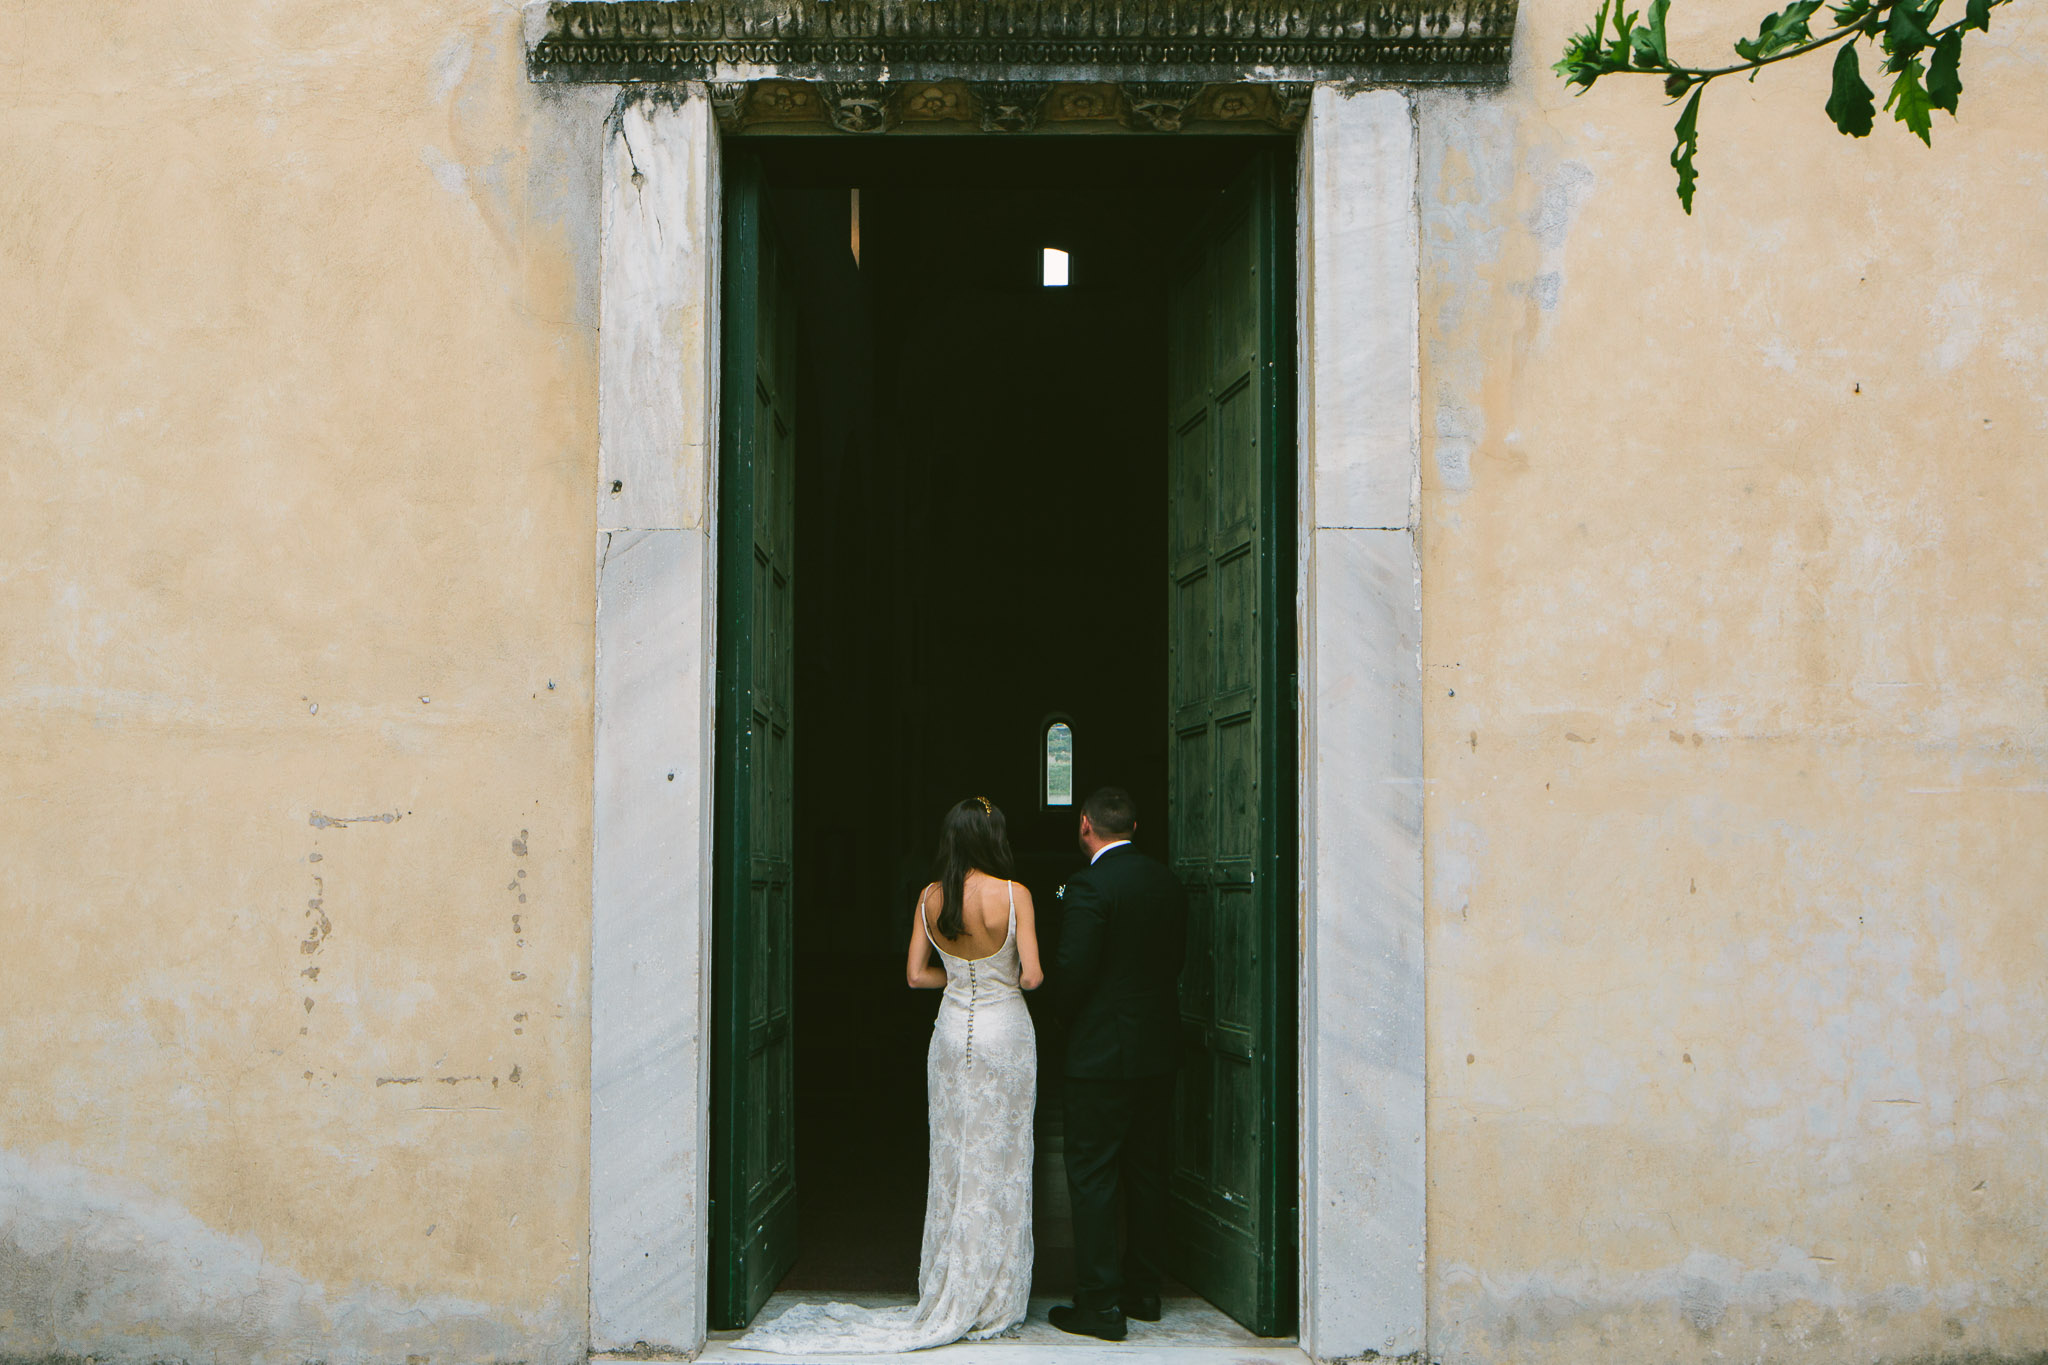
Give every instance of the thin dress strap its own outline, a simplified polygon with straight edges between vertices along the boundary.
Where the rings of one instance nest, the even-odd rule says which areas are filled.
[[[945,956],[945,951],[937,942],[932,932],[928,917],[925,911],[925,899],[929,890],[928,886],[920,895],[918,905],[919,917],[928,941],[933,948]]]
[[[1006,936],[1006,940],[1015,934],[1016,926],[1015,895],[1015,882],[1008,882],[1009,904],[1008,926]]]

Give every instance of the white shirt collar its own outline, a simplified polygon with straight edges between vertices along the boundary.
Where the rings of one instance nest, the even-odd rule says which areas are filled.
[[[1091,858],[1091,866],[1098,862],[1103,855],[1113,849],[1129,845],[1132,840],[1124,839],[1108,843],[1099,848]]]

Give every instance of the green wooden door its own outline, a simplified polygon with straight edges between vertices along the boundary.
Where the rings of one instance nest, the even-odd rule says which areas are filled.
[[[793,773],[793,504],[796,310],[792,282],[766,222],[759,167],[737,155],[728,162],[724,252],[722,375],[718,493],[717,766],[715,821],[710,1320],[717,1329],[745,1325],[793,1262],[797,1246],[793,1114],[792,955]]]
[[[1295,953],[1293,643],[1294,503],[1290,194],[1283,157],[1268,153],[1254,163],[1195,234],[1174,272],[1169,309],[1170,499],[1170,856],[1190,896],[1189,953],[1181,993],[1188,1055],[1179,1090],[1173,1182],[1179,1278],[1256,1332],[1275,1336],[1293,1331],[1295,1315]]]

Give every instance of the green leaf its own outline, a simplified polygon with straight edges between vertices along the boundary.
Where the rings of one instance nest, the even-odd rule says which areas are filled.
[[[1853,42],[1844,42],[1834,62],[1832,92],[1824,109],[1843,135],[1861,138],[1869,135],[1873,128],[1875,110],[1872,91],[1861,79],[1858,59]]]
[[[1670,65],[1669,60],[1665,21],[1671,0],[1653,0],[1648,12],[1646,25],[1633,35],[1632,43],[1637,67],[1662,70]]]
[[[1602,45],[1609,12],[1608,0],[1604,0],[1590,28],[1575,35],[1567,42],[1563,57],[1551,68],[1571,85],[1590,88],[1599,77],[1626,68],[1626,62],[1619,66],[1612,63]]]
[[[1761,23],[1757,37],[1752,40],[1737,40],[1734,45],[1736,53],[1747,61],[1756,61],[1796,44],[1812,41],[1809,20],[1820,7],[1823,0],[1797,0],[1784,10],[1770,14]]]
[[[1616,70],[1627,70],[1631,63],[1633,29],[1638,15],[1634,13],[1625,13],[1623,5],[1617,0],[1613,13],[1613,29],[1615,36],[1604,54]]]
[[[1973,27],[1981,31],[1988,31],[1990,8],[2001,0],[1968,0],[1966,11],[1965,27]]]
[[[1928,6],[1924,11],[1909,0],[1897,0],[1891,10],[1889,22],[1883,35],[1884,47],[1890,58],[1886,69],[1896,72],[1905,70],[1905,63],[1933,41],[1927,30],[1926,21],[1938,4]]]
[[[1887,110],[1893,111],[1896,120],[1903,123],[1927,145],[1931,146],[1931,99],[1921,80],[1923,69],[1919,60],[1910,60],[1899,73],[1886,104]]]
[[[1958,98],[1963,88],[1959,73],[1962,33],[1960,29],[1952,29],[1935,44],[1928,72],[1927,88],[1930,106],[1956,114]]]
[[[1674,127],[1675,143],[1670,162],[1677,173],[1677,192],[1686,213],[1691,215],[1697,176],[1693,163],[1698,144],[1697,131],[1697,119],[1701,96],[1704,91],[1703,87],[1695,91]]]
[[[1869,17],[1872,11],[1870,0],[1846,0],[1846,2],[1833,8],[1831,14],[1838,28],[1849,28],[1857,25]]]

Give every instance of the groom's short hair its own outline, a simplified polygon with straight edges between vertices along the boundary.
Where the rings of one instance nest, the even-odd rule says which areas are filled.
[[[1082,810],[1098,834],[1129,836],[1135,829],[1136,812],[1134,802],[1126,790],[1115,787],[1102,787],[1093,792],[1083,803]]]

